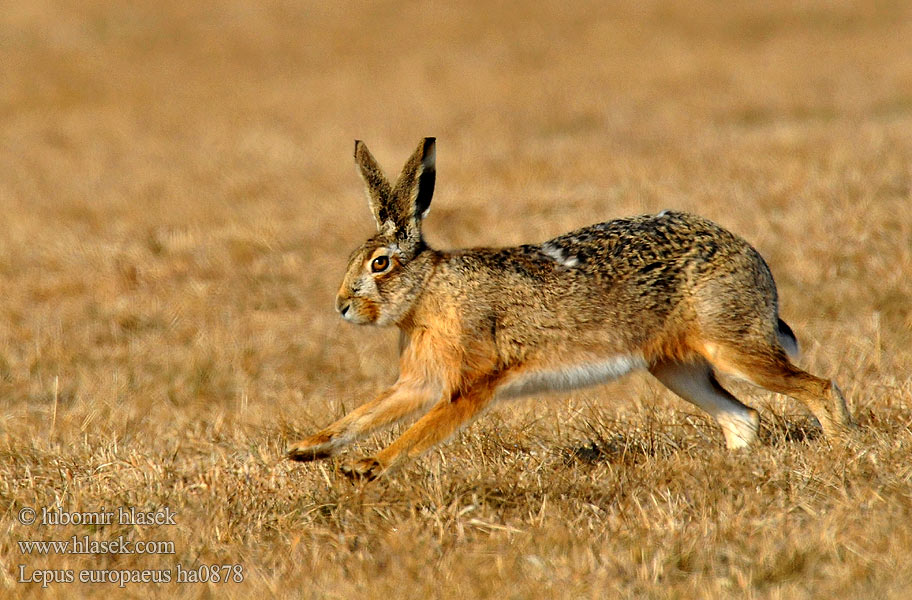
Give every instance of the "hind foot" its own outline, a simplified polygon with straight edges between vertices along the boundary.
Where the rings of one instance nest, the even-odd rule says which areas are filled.
[[[731,450],[746,448],[752,446],[756,440],[760,421],[758,411],[751,409],[744,411],[733,411],[717,414],[716,419],[722,430],[727,448]]]

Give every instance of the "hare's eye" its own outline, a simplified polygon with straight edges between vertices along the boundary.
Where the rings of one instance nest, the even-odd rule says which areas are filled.
[[[371,263],[371,269],[373,273],[379,273],[385,271],[389,267],[390,263],[389,257],[381,255],[373,259]]]

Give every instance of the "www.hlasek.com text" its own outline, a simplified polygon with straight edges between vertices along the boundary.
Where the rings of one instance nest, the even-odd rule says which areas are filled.
[[[70,539],[62,540],[21,540],[17,542],[21,554],[47,555],[52,554],[58,555],[67,554],[175,554],[175,545],[173,541],[167,540],[159,540],[135,541],[127,539],[122,535],[112,540],[98,540],[86,535],[74,535]]]

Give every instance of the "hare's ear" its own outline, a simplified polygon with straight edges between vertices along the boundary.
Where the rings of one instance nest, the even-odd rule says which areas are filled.
[[[389,183],[378,164],[362,141],[356,139],[354,153],[355,161],[365,185],[370,209],[376,221],[379,232],[393,234],[398,227],[397,209],[396,209],[391,187]]]
[[[394,188],[391,188],[378,164],[362,142],[355,141],[355,159],[367,188],[369,204],[378,226],[378,231],[382,234],[395,236],[403,245],[409,244],[416,245],[421,241],[420,223],[428,213],[435,182],[435,138],[425,138],[406,164]]]
[[[422,141],[404,167],[394,189],[394,195],[405,212],[410,225],[418,226],[428,213],[434,189],[436,176],[435,159],[435,137],[426,137]]]

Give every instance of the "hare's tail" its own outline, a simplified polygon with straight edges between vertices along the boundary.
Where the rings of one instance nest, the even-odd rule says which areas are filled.
[[[778,319],[777,330],[777,334],[779,342],[791,358],[797,358],[800,351],[797,339],[791,328],[782,319]]]

